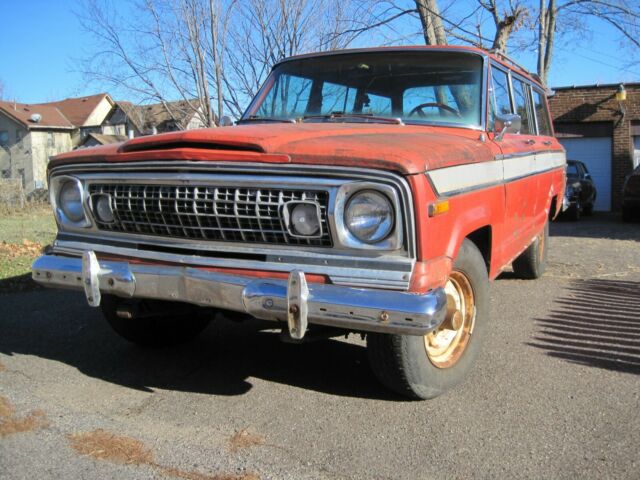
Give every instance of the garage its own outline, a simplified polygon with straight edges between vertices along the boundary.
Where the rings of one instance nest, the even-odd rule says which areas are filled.
[[[559,138],[560,141],[567,151],[567,159],[578,160],[583,162],[591,174],[597,190],[597,196],[595,206],[596,211],[611,211],[611,163],[612,141],[610,137],[584,138]]]

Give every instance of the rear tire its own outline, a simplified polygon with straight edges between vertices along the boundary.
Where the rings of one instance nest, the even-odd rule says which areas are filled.
[[[589,203],[584,207],[583,212],[585,216],[591,216],[593,213],[594,206],[593,203]]]
[[[470,240],[465,239],[461,247],[446,288],[449,307],[447,318],[439,328],[425,336],[411,336],[373,333],[367,334],[367,348],[370,365],[378,380],[388,388],[404,396],[415,399],[429,399],[440,395],[463,381],[474,365],[488,330],[489,308],[489,281],[485,261],[477,247]],[[456,324],[461,325],[456,329]]]
[[[144,347],[159,347],[176,345],[191,340],[206,328],[211,318],[195,306],[179,304],[171,302],[149,301],[139,301],[133,302],[113,296],[104,296],[101,303],[101,309],[104,317],[115,332],[122,337],[131,342]],[[135,305],[139,314],[130,319],[118,317],[117,310],[123,305]],[[162,314],[154,313],[164,310]]]
[[[631,208],[629,207],[623,207],[622,210],[622,218],[623,222],[631,222],[633,219],[633,212]]]
[[[572,221],[577,221],[580,219],[581,215],[581,207],[579,203],[577,203],[573,205],[569,207],[569,208],[566,212],[566,218],[567,218]]]
[[[546,221],[543,231],[523,253],[515,259],[512,266],[515,274],[518,278],[525,279],[536,279],[542,277],[546,269],[548,250],[548,231],[549,225]]]

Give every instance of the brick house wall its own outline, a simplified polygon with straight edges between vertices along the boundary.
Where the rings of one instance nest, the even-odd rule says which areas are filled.
[[[633,168],[633,135],[640,135],[640,84],[625,84],[627,99],[623,104],[626,112],[623,116],[619,102],[615,98],[618,85],[612,85],[573,87],[559,87],[555,89],[555,95],[548,100],[557,136],[612,136],[612,206],[614,210],[620,210],[623,183],[625,177]]]

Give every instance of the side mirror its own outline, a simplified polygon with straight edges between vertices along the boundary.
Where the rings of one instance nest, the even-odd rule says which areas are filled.
[[[225,115],[221,117],[220,125],[221,127],[232,126],[234,125],[234,123],[230,116]]]
[[[592,178],[590,173],[585,173],[584,178],[587,179],[591,180]]]
[[[495,140],[498,141],[502,140],[502,139],[506,133],[519,133],[521,129],[521,119],[520,115],[516,114],[504,114],[502,115],[496,115],[495,124],[495,133],[496,135]]]

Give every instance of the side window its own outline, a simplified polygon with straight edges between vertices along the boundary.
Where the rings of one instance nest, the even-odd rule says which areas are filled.
[[[491,132],[494,128],[496,114],[497,115],[511,114],[512,112],[511,102],[509,92],[509,88],[508,77],[506,72],[492,66],[492,77],[490,107],[489,129]]]
[[[512,83],[513,87],[514,101],[517,114],[521,117],[522,125],[520,133],[530,135],[535,134],[535,129],[530,114],[530,98],[528,86],[523,82],[513,77]]]
[[[533,94],[534,100],[534,105],[538,126],[538,135],[552,136],[552,132],[550,118],[545,97],[540,91],[534,90]]]

